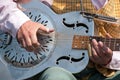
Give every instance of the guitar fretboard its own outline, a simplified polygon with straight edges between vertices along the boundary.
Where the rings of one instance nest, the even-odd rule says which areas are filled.
[[[87,49],[88,48],[88,44],[91,44],[92,39],[96,39],[98,41],[102,41],[104,45],[105,45],[111,49],[111,50],[116,51],[120,51],[120,39],[112,38],[105,38],[93,36],[94,37],[90,36],[85,36],[75,35],[73,39],[73,43],[72,48],[77,49]]]

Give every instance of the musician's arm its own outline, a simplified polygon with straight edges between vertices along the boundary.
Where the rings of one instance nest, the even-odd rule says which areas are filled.
[[[0,0],[0,29],[11,34],[12,36],[16,37],[16,34],[21,25],[25,23],[25,22],[29,20],[29,19],[22,11],[17,8],[17,4],[14,2],[12,1],[14,0]]]
[[[39,0],[49,6],[51,6],[53,4],[53,0]]]
[[[96,9],[98,9],[98,10],[105,6],[107,4],[108,0],[91,0]]]
[[[106,65],[106,67],[112,69],[116,70],[120,70],[120,51],[114,51],[113,54],[112,59],[110,63]]]

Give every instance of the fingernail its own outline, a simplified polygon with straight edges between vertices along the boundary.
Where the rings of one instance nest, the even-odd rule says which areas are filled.
[[[92,42],[96,42],[96,40],[94,39],[92,39]]]
[[[47,28],[47,32],[51,31],[49,30],[51,29]]]
[[[95,41],[95,39],[92,39],[92,41]]]
[[[103,44],[100,40],[98,43],[101,48],[103,45]]]
[[[54,32],[54,29],[50,29],[49,33],[50,32]]]
[[[99,43],[99,44],[103,44],[100,40]]]

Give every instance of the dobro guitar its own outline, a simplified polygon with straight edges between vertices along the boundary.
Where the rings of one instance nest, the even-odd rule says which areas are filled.
[[[72,12],[59,15],[54,13],[51,9],[39,1],[38,0],[34,0],[28,4],[23,6],[25,8],[26,8],[25,14],[32,20],[36,22],[38,22],[42,24],[46,27],[55,29],[55,32],[48,34],[44,34],[39,32],[38,37],[38,39],[41,44],[41,46],[33,52],[28,52],[23,48],[19,45],[16,39],[11,37],[10,35],[2,32],[0,32],[0,54],[2,62],[8,67],[9,72],[10,72],[12,77],[16,80],[20,80],[28,78],[35,75],[40,72],[49,67],[54,66],[59,66],[64,68],[72,72],[73,73],[77,73],[83,70],[87,65],[89,61],[88,50],[87,52],[87,47],[91,40],[92,39],[94,38],[99,41],[99,40],[102,41],[113,50],[115,50],[119,51],[120,49],[120,39],[108,39],[97,37],[92,37],[94,34],[94,23],[92,19],[91,18],[87,18],[82,16],[79,11]]]

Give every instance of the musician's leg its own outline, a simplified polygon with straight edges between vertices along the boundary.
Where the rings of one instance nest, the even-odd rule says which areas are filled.
[[[105,79],[106,80],[120,80],[120,71],[117,71],[115,75],[112,77]]]
[[[42,75],[39,80],[76,80],[76,78],[72,75],[73,74],[68,71],[62,68],[56,67],[51,67],[53,68],[48,68]]]
[[[88,80],[120,80],[120,71],[117,71],[115,75],[111,77],[107,78],[103,76],[99,73],[96,73],[91,76]]]

